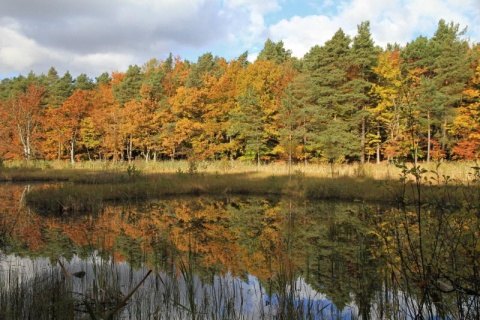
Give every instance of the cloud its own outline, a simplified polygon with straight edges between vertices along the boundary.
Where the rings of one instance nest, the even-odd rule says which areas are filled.
[[[285,48],[292,50],[292,54],[297,57],[301,57],[312,48],[315,44],[321,44],[330,39],[339,27],[329,18],[325,16],[313,16],[301,17],[295,16],[288,20],[283,19],[276,24],[270,27],[269,31],[272,38],[277,40],[283,40]]]
[[[0,72],[3,73],[8,73],[20,68],[24,70],[32,67],[36,63],[43,59],[48,58],[49,54],[48,50],[40,46],[33,40],[28,38],[21,34],[19,25],[14,21],[3,19],[0,22]]]
[[[183,58],[195,61],[202,54],[208,52],[230,59],[236,58],[245,51],[249,51],[251,61],[262,49],[267,38],[277,41],[283,40],[286,48],[292,50],[295,56],[301,57],[316,44],[321,45],[340,28],[353,37],[356,33],[358,24],[369,19],[373,38],[378,45],[384,46],[388,42],[407,43],[420,34],[432,37],[440,18],[469,27],[469,35],[473,41],[479,42],[480,26],[476,20],[480,14],[479,0],[355,0],[325,0],[321,1],[271,0],[55,0],[44,1],[33,0],[0,0],[0,77],[12,74],[27,73],[31,70],[38,74],[46,73],[52,65],[61,73],[68,70],[74,75],[84,72],[93,77],[107,71],[125,71],[131,63],[141,65],[152,58],[165,59],[170,52]]]
[[[294,56],[301,57],[315,45],[323,45],[325,41],[330,39],[340,27],[353,38],[357,32],[357,25],[364,21],[370,21],[372,36],[376,44],[384,47],[389,43],[405,44],[413,40],[420,35],[432,37],[440,19],[450,22],[459,23],[461,28],[468,26],[469,34],[472,41],[478,42],[480,31],[475,19],[480,15],[480,5],[477,0],[467,0],[460,3],[455,0],[353,0],[348,2],[344,1],[336,5],[337,14],[328,16],[319,14],[300,17],[295,16],[288,19],[284,19],[269,27],[269,36],[276,41],[282,40],[286,48],[292,50]]]
[[[224,3],[225,12],[228,12],[228,19],[230,26],[230,42],[238,48],[239,55],[245,51],[249,50],[250,57],[255,56],[261,49],[268,36],[268,29],[265,22],[265,16],[282,9],[277,0],[225,0]]]
[[[228,16],[221,14],[221,0],[165,0],[161,1],[149,0],[86,0],[82,1],[60,0],[50,0],[47,7],[43,1],[31,0],[2,0],[0,7],[0,21],[11,21],[8,25],[2,24],[2,34],[11,35],[7,38],[2,37],[4,43],[3,56],[8,57],[15,51],[22,51],[25,56],[18,56],[16,67],[10,60],[0,62],[0,71],[5,72],[24,69],[30,67],[39,69],[43,67],[37,58],[40,51],[56,67],[55,56],[61,55],[59,62],[63,60],[77,61],[84,60],[84,73],[99,67],[97,61],[105,61],[105,68],[111,69],[117,66],[118,61],[131,57],[130,64],[144,62],[153,57],[166,56],[173,50],[175,55],[189,48],[197,49],[211,45],[222,39],[228,38]]]
[[[86,53],[112,51],[126,48],[132,51],[148,48],[160,42],[183,43],[188,45],[197,46],[218,36],[222,29],[216,27],[225,23],[218,15],[220,1],[185,0],[173,1],[148,1],[144,0],[136,1],[127,0],[109,1],[93,1],[89,0],[82,2],[83,6],[74,3],[81,3],[65,0],[72,6],[60,5],[49,12],[51,5],[46,9],[38,5],[39,1],[32,1],[32,5],[37,5],[38,14],[33,16],[29,13],[15,16],[23,26],[23,31],[27,37],[36,39],[42,45],[59,49]],[[13,3],[19,0],[6,0]]]

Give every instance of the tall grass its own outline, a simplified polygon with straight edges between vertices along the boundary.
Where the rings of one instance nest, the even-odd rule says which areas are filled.
[[[48,180],[67,180],[74,179],[85,174],[98,174],[102,172],[106,174],[127,172],[128,168],[134,168],[138,171],[146,174],[165,173],[195,173],[218,174],[237,174],[254,173],[267,176],[282,176],[289,175],[289,172],[296,174],[302,174],[313,177],[334,178],[340,177],[361,178],[369,178],[377,180],[397,180],[401,174],[401,170],[393,164],[385,162],[379,164],[365,163],[340,164],[333,166],[326,164],[294,164],[291,169],[284,163],[269,163],[258,166],[252,163],[237,161],[199,161],[195,162],[183,161],[135,161],[131,163],[123,162],[86,161],[73,164],[63,161],[33,161],[29,162],[5,161],[0,169],[0,180],[7,181]],[[422,167],[430,171],[437,171],[442,176],[449,176],[451,180],[470,181],[472,168],[478,166],[476,162],[458,162],[442,162],[440,166],[434,162],[421,164]]]
[[[213,196],[252,195],[292,196],[315,200],[327,199],[332,200],[391,203],[415,198],[415,189],[402,190],[402,183],[398,180],[378,180],[366,177],[357,178],[346,176],[336,178],[311,176],[301,173],[296,173],[292,176],[280,175],[267,175],[263,173],[228,174],[188,173],[184,172],[170,173],[145,173],[139,171],[104,172],[94,173],[88,172],[71,177],[69,182],[62,182],[54,185],[36,186],[26,196],[27,204],[38,212],[52,214],[91,213],[101,212],[106,202],[127,203],[174,195],[209,195]],[[439,198],[448,188],[448,196],[454,199],[463,198],[468,189],[474,188],[470,183],[459,183],[446,174],[438,175],[426,171],[424,183],[424,195],[421,200],[427,202]],[[472,175],[467,174],[470,180]]]
[[[404,301],[398,310],[414,319],[429,319],[439,317],[443,319],[477,319],[480,315],[480,283],[478,275],[480,274],[480,216],[479,167],[474,170],[470,188],[465,189],[460,185],[451,186],[450,176],[421,167],[409,167],[401,164],[402,174],[398,205],[387,212],[367,212],[373,226],[373,232],[383,244],[385,257],[388,263],[388,278],[399,288],[401,293],[397,299]],[[437,183],[435,192],[431,193],[426,187],[432,179]]]
[[[10,256],[8,261],[1,265],[9,268],[8,276],[0,278],[1,289],[0,294],[0,319],[9,319],[156,319],[160,320],[209,319],[215,320],[228,319],[308,319],[320,314],[313,306],[318,296],[313,292],[306,296],[304,290],[296,291],[305,284],[300,281],[273,296],[268,296],[265,290],[253,276],[247,282],[229,275],[212,275],[210,283],[201,282],[194,269],[185,264],[173,265],[171,270],[165,272],[159,271],[149,277],[146,269],[134,270],[125,263],[113,263],[95,256],[94,260],[80,260],[64,261],[60,264],[44,260],[30,260]],[[80,278],[73,276],[79,270],[85,271],[85,275]]]

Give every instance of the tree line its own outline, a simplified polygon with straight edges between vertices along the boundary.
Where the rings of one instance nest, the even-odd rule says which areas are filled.
[[[142,66],[131,65],[126,72],[104,73],[92,80],[84,73],[74,79],[68,71],[61,77],[53,66],[47,74],[20,76],[3,79],[0,84],[0,159],[68,159],[73,162],[81,160],[131,160],[141,158],[146,160],[177,159],[202,160],[239,159],[260,163],[266,161],[305,162],[377,162],[399,158],[415,161],[478,159],[480,150],[480,44],[471,44],[458,24],[440,21],[432,38],[421,36],[403,46],[393,43],[381,48],[372,41],[369,21],[359,23],[356,35],[351,39],[341,28],[322,46],[316,45],[301,58],[292,57],[291,51],[285,49],[282,41],[267,40],[254,63],[247,60],[248,51],[231,61],[206,53],[193,62],[169,55],[165,60],[151,59]]]

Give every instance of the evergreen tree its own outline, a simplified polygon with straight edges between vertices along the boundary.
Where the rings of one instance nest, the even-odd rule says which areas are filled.
[[[409,149],[415,164],[422,155],[421,138],[426,131],[431,133],[426,135],[431,137],[432,127],[424,130],[421,125],[430,125],[437,120],[433,117],[427,118],[437,113],[433,111],[433,106],[424,99],[424,106],[431,108],[430,113],[422,112],[422,102],[420,102],[422,79],[429,79],[434,76],[431,67],[434,58],[427,37],[419,36],[402,50],[400,56],[402,61],[401,66],[402,76],[401,97],[401,114],[403,131],[407,142],[405,147]],[[423,85],[423,92],[431,92],[425,85]],[[430,145],[430,140],[427,140],[427,145]]]
[[[374,45],[371,35],[369,22],[363,22],[359,25],[357,34],[354,38],[348,61],[348,82],[345,87],[348,88],[348,105],[350,105],[353,111],[351,120],[358,123],[359,127],[359,135],[361,139],[361,154],[360,159],[361,163],[365,163],[366,145],[366,137],[368,130],[368,109],[373,107],[374,103],[371,94],[370,95],[372,86],[375,81],[375,75],[372,69],[375,67],[380,51]]]
[[[113,90],[115,99],[119,102],[120,106],[124,106],[128,102],[131,100],[140,100],[140,89],[144,78],[144,74],[141,71],[140,67],[136,65],[130,65],[128,69],[120,83],[113,86]]]
[[[267,39],[262,50],[258,55],[257,60],[268,60],[272,61],[277,65],[281,64],[285,62],[291,58],[291,50],[286,50],[284,47],[283,40],[276,43],[269,39]]]
[[[355,111],[349,101],[350,94],[348,85],[348,62],[351,40],[340,28],[334,35],[331,40],[327,41],[323,47],[315,47],[306,55],[305,66],[311,74],[312,87],[311,100],[317,105],[310,131],[315,141],[316,148],[322,156],[332,163],[346,158],[359,156],[358,134],[354,117]]]
[[[262,120],[264,116],[260,102],[253,87],[249,86],[244,94],[239,97],[238,106],[236,109],[232,110],[230,114],[232,122],[232,125],[229,130],[229,134],[244,141],[245,153],[253,155],[258,167],[260,165],[261,155],[264,148],[267,136],[265,129],[265,125]]]
[[[434,141],[439,143],[441,150],[435,150],[437,158],[446,156],[451,142],[448,132],[452,124],[456,113],[456,109],[461,103],[461,94],[464,87],[471,74],[467,58],[468,44],[462,37],[466,30],[460,31],[458,24],[447,24],[444,20],[440,20],[436,31],[432,39],[428,40],[424,37],[419,37],[404,49],[401,56],[403,60],[404,88],[404,105],[406,113],[403,118],[408,119],[408,127],[412,128],[414,123],[418,123],[418,132],[410,130],[410,134],[415,156],[423,154],[417,148],[422,149],[422,140],[426,140],[426,160],[430,161]]]
[[[237,60],[241,65],[244,70],[248,65],[249,64],[248,57],[248,51],[246,51],[238,57]]]
[[[96,82],[97,85],[102,84],[109,84],[111,80],[111,78],[107,72],[104,72],[99,76],[95,78]]]
[[[285,91],[285,95],[280,106],[277,118],[280,127],[279,132],[280,144],[283,148],[283,152],[287,155],[289,171],[290,172],[294,155],[298,158],[303,157],[306,164],[307,158],[306,146],[307,144],[307,127],[312,115],[312,108],[309,102],[310,90],[310,81],[306,74],[297,74]],[[303,154],[298,155],[299,148],[303,143]]]
[[[203,77],[209,75],[213,75],[217,77],[220,76],[221,70],[218,66],[219,57],[215,57],[210,53],[206,53],[199,57],[197,62],[191,66],[189,77],[186,83],[186,87],[194,87],[199,88],[205,85]]]
[[[74,90],[74,81],[71,75],[68,71],[60,78],[56,75],[56,72],[54,68],[51,68],[47,77],[50,83],[47,89],[47,101],[48,107],[53,108],[57,108],[61,106],[63,102],[67,99],[73,94]]]
[[[439,96],[438,101],[441,120],[441,132],[440,140],[442,148],[446,153],[446,147],[450,146],[451,142],[448,133],[456,113],[456,109],[461,103],[461,95],[467,81],[471,78],[472,74],[467,58],[468,44],[466,40],[462,39],[467,29],[460,30],[459,25],[452,22],[448,24],[443,20],[440,19],[437,30],[431,40],[431,44],[434,60],[432,65],[434,75],[432,78]]]
[[[82,73],[75,79],[75,84],[74,86],[76,91],[77,89],[84,90],[88,90],[86,91],[93,89],[94,85],[93,81],[89,78],[86,74]]]
[[[59,79],[59,76],[57,70],[52,66],[49,70],[46,77],[45,84],[48,87],[50,87],[56,84]]]

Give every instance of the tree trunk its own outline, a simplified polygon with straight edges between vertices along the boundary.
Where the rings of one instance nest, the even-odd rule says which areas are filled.
[[[73,139],[72,138],[71,143],[70,158],[72,166],[75,162],[75,139]]]
[[[128,163],[130,164],[132,160],[132,155],[133,143],[132,136],[130,133],[129,137],[128,152]]]
[[[431,162],[430,161],[431,153],[431,132],[430,117],[430,113],[428,110],[427,115],[427,127],[428,125],[427,132],[427,163]]]
[[[380,164],[380,151],[381,147],[380,149],[381,143],[379,142],[377,143],[376,154],[376,163],[379,164]],[[377,139],[381,139],[380,132],[380,128],[381,127],[377,126]]]
[[[148,163],[149,161],[150,154],[150,150],[147,148],[146,147],[145,158],[145,162]]]
[[[292,137],[290,134],[289,139],[289,147],[288,164],[288,172],[289,176],[291,175],[292,161]]]
[[[364,164],[365,162],[365,143],[366,137],[365,139],[366,133],[366,121],[365,116],[362,116],[361,129],[361,164]]]
[[[28,129],[27,132],[23,132],[22,127],[19,125],[17,125],[19,136],[23,146],[24,154],[24,159],[27,161],[31,160],[30,159],[30,142]]]

